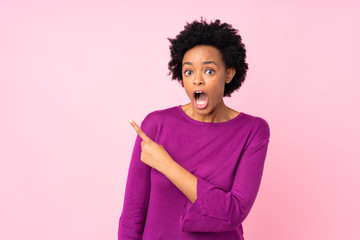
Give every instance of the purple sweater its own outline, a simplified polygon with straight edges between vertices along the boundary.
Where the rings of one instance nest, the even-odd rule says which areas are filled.
[[[161,173],[143,163],[140,159],[142,139],[137,135],[131,159],[127,180],[123,210],[119,221],[118,240],[137,239],[151,240],[162,239],[167,240],[210,239],[244,240],[242,224],[253,205],[258,192],[262,176],[270,135],[270,129],[268,124],[264,119],[241,112],[238,116],[228,121],[219,123],[211,123],[194,120],[185,114],[180,105],[166,109],[154,111],[147,115],[140,125],[143,131],[154,141],[163,146],[174,160],[197,177],[197,200],[193,203],[169,180]]]

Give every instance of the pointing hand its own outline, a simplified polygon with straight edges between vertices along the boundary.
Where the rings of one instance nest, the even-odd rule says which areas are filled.
[[[141,155],[141,161],[148,165],[149,166],[161,172],[161,169],[168,163],[173,160],[163,146],[158,144],[148,137],[144,132],[134,121],[130,120],[129,121],[130,123],[133,127],[139,136],[143,141],[141,143],[142,150]]]

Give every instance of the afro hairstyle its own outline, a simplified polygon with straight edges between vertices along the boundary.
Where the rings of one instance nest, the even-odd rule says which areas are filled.
[[[230,97],[234,91],[240,88],[245,79],[248,68],[248,64],[246,62],[246,51],[245,46],[242,42],[241,36],[238,34],[238,30],[233,28],[230,24],[225,23],[221,23],[219,19],[217,19],[213,22],[208,23],[201,17],[200,21],[195,20],[191,23],[187,23],[182,31],[174,39],[168,38],[171,44],[170,47],[171,59],[168,64],[168,69],[170,70],[169,75],[172,74],[172,80],[177,80],[183,87],[182,70],[182,62],[186,51],[198,45],[209,45],[217,48],[221,53],[224,61],[227,68],[234,68],[236,72],[231,82],[227,84],[225,84],[224,95]]]

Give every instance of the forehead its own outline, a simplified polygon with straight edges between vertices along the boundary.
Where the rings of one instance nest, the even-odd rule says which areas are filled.
[[[183,60],[183,64],[184,62],[199,63],[205,61],[213,61],[217,63],[218,64],[224,64],[221,52],[215,47],[207,45],[198,45],[186,51]]]

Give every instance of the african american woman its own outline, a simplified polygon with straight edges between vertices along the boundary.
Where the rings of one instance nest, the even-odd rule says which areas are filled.
[[[230,97],[244,82],[248,66],[246,62],[246,50],[238,31],[229,24],[216,20],[209,23],[202,19],[188,24],[174,39],[169,39],[170,43],[171,60],[168,65],[172,79],[180,82],[190,100],[189,103],[151,112],[144,119],[139,127],[134,121],[129,120],[138,135],[136,139],[132,155],[127,179],[123,209],[119,222],[118,239],[124,240],[131,239],[153,240],[157,239],[182,240],[199,239],[244,240],[242,224],[252,208],[259,189],[269,142],[270,132],[269,124],[263,118],[234,110],[224,104],[223,97]]]

